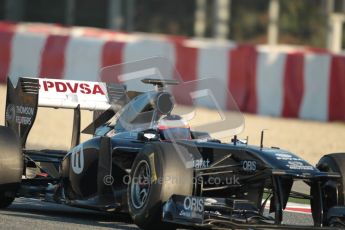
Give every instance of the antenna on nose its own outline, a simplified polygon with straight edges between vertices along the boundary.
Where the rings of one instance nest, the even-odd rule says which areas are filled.
[[[263,146],[264,132],[268,129],[264,129],[261,131],[261,135],[260,146],[261,151],[263,147]]]

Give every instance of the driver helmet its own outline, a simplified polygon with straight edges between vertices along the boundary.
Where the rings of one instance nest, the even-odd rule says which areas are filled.
[[[169,115],[159,120],[158,125],[158,131],[161,139],[164,140],[182,140],[191,139],[191,133],[190,126],[181,116],[177,115]]]

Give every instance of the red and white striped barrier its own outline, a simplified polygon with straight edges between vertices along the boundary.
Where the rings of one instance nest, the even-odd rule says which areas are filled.
[[[289,212],[305,214],[311,214],[312,211],[311,208],[310,204],[305,204],[290,202],[288,202],[284,210],[284,211]],[[270,202],[268,201],[265,206],[266,209],[269,209],[270,207]]]
[[[297,205],[293,205],[289,206],[289,203],[284,211],[298,213],[307,214],[311,214],[311,208],[308,206],[307,205],[303,206]]]
[[[12,24],[0,21],[0,82],[5,82],[7,76],[14,78],[22,76],[34,76],[80,80],[97,80],[99,76],[99,69],[105,66],[157,56],[167,57],[173,62],[185,81],[195,80],[205,77],[215,77],[222,81],[230,91],[242,111],[267,115],[322,120],[320,121],[337,120],[345,121],[345,56],[299,48],[284,47],[272,48],[264,46],[241,45],[230,42],[220,42],[212,40],[203,41],[181,37],[140,34],[129,34],[97,29],[73,27],[69,28],[47,24]],[[225,93],[223,100],[218,102],[225,108],[229,105],[228,99]]]

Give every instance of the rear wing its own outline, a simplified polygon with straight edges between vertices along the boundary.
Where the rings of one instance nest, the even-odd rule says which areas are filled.
[[[80,127],[80,110],[103,111],[110,109],[111,105],[122,100],[126,100],[126,89],[124,85],[108,83],[85,81],[63,80],[39,78],[19,78],[15,87],[8,77],[7,84],[6,109],[5,112],[5,125],[13,130],[20,138],[22,146],[24,149],[27,137],[34,123],[36,116],[38,107],[62,108],[75,109],[75,118],[79,116],[79,121],[75,119],[74,123],[78,123],[73,125]]]

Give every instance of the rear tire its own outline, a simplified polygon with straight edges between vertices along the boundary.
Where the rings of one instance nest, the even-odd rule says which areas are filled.
[[[0,208],[6,208],[14,201],[18,187],[21,181],[23,170],[23,157],[21,149],[19,140],[16,134],[8,127],[0,126]]]
[[[2,209],[6,208],[11,205],[15,198],[16,197],[9,196],[5,194],[8,193],[3,191],[1,192],[0,193],[0,209]]]
[[[142,229],[176,229],[177,226],[170,224],[166,224],[161,221],[163,204],[174,194],[185,195],[185,196],[192,195],[193,187],[193,168],[186,168],[184,162],[178,155],[172,143],[153,143],[145,146],[137,156],[133,164],[131,172],[131,180],[128,186],[127,195],[129,211],[134,223]],[[188,154],[185,148],[179,147],[179,153],[187,156]],[[143,196],[137,195],[135,194],[143,194]],[[145,178],[145,180],[141,180],[140,178]],[[175,177],[177,181],[172,180]],[[178,182],[183,179],[182,183]],[[142,175],[138,172],[143,172]],[[148,180],[149,183],[144,183]]]

